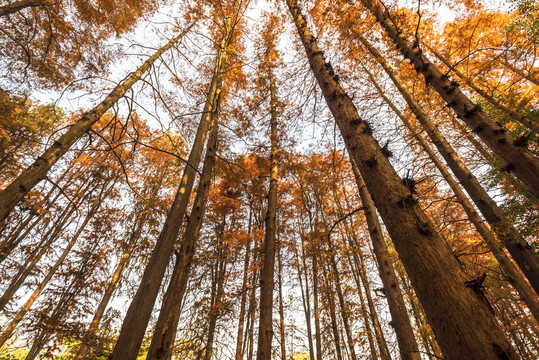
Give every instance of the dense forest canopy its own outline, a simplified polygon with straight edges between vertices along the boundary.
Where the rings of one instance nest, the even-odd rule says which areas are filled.
[[[539,5],[535,0],[384,1],[140,0],[0,0],[0,359],[133,359],[336,360],[535,359],[539,357],[539,97]]]

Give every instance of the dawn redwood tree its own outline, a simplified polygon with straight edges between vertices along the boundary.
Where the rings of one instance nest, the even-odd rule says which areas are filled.
[[[403,37],[402,33],[396,26],[387,10],[379,3],[373,0],[361,0],[362,5],[374,15],[377,21],[384,29],[400,51],[411,63],[418,73],[423,74],[426,82],[432,86],[455,112],[483,141],[495,154],[506,162],[505,170],[513,172],[528,188],[535,196],[539,198],[539,159],[530,151],[524,147],[519,146],[503,126],[497,123],[482,110],[480,105],[474,103],[458,88],[458,84],[449,80],[424,54],[418,43],[412,43]]]
[[[516,359],[515,353],[480,294],[465,284],[468,280],[447,245],[438,234],[414,197],[411,190],[398,175],[383,152],[381,147],[373,137],[369,124],[359,117],[356,107],[341,86],[332,66],[325,60],[316,40],[311,33],[296,1],[288,0],[287,4],[308,57],[311,68],[344,139],[346,145],[353,157],[401,258],[412,281],[445,356],[449,359],[475,358],[492,359]]]

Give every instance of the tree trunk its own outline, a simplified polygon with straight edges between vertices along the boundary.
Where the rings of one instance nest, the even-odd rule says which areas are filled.
[[[84,113],[81,118],[70,127],[68,131],[61,136],[40,156],[0,193],[0,222],[3,222],[11,212],[17,203],[21,201],[27,193],[45,177],[51,168],[71,147],[75,142],[91,129],[92,125],[98,121],[105,113],[121,99],[124,95],[143,75],[163,53],[175,45],[191,28],[192,24],[180,34],[172,39],[149,58],[134,72],[129,75],[127,79],[115,87],[104,100],[91,110]]]
[[[227,28],[220,44],[214,72],[209,88],[205,105],[188,161],[173,203],[169,211],[164,225],[148,263],[138,289],[130,305],[121,328],[120,334],[112,355],[111,360],[133,360],[137,357],[151,313],[155,303],[164,274],[169,262],[189,201],[197,170],[201,157],[212,114],[218,107],[221,90],[227,50],[231,35],[231,22],[229,17],[227,21]]]
[[[244,331],[246,310],[247,302],[248,285],[250,258],[251,251],[250,251],[252,228],[252,215],[251,204],[249,208],[248,225],[248,230],[249,238],[246,243],[245,250],[245,254],[243,271],[242,288],[240,304],[240,311],[239,315],[237,337],[235,355],[235,360],[243,360],[243,342],[244,338],[243,335]]]
[[[363,206],[368,229],[383,285],[384,293],[389,306],[392,321],[392,325],[395,330],[400,353],[403,360],[421,360],[419,350],[405,304],[401,290],[398,284],[398,280],[389,253],[372,199],[352,157],[350,157],[353,171]]]
[[[181,313],[182,300],[186,290],[189,277],[190,268],[195,254],[199,232],[203,222],[205,207],[212,180],[217,150],[218,128],[218,109],[216,108],[212,113],[211,125],[206,154],[199,184],[194,203],[181,245],[177,260],[174,267],[173,274],[165,294],[148,353],[146,359],[151,360],[163,360],[171,358],[177,328]]]
[[[398,89],[415,115],[454,173],[457,177],[500,239],[505,245],[528,279],[536,292],[539,288],[539,264],[538,257],[531,247],[512,225],[489,195],[482,187],[477,179],[466,166],[425,112],[396,78],[395,74],[379,53],[363,37],[359,36],[360,41],[364,44],[383,67],[386,72]],[[525,298],[529,300],[535,314],[539,314],[539,300],[533,290],[527,284],[491,232],[485,225],[451,176],[447,176],[447,172],[439,160],[437,162],[435,157],[431,157],[463,206],[467,214],[489,246],[506,272],[506,276],[514,282],[518,291],[522,293]],[[372,75],[365,69],[369,75],[371,81],[381,95],[413,134],[417,134],[411,123],[403,116],[383,93]],[[416,135],[425,150],[429,153],[429,146]]]
[[[324,286],[327,297],[328,304],[331,321],[331,325],[334,339],[335,348],[337,360],[341,360],[343,359],[341,347],[340,336],[337,322],[335,306],[335,296],[332,290],[331,283],[325,266],[322,266],[325,281],[324,282]]]
[[[322,341],[321,337],[320,316],[319,302],[318,291],[318,258],[314,254],[312,260],[313,264],[312,268],[313,274],[313,301],[314,307],[315,329],[316,356],[316,360],[322,360]]]
[[[339,127],[346,145],[353,157],[411,279],[445,355],[449,359],[477,358],[486,359],[516,359],[515,353],[480,294],[466,285],[468,280],[448,246],[437,233],[410,190],[396,172],[382,151],[381,147],[373,137],[369,124],[360,118],[354,104],[339,84],[331,65],[326,62],[295,1],[286,0],[308,56],[311,68],[321,88],[327,103]]]
[[[270,122],[271,131],[270,140],[271,144],[270,165],[270,180],[268,198],[268,207],[266,217],[264,247],[264,258],[260,281],[260,311],[258,341],[257,356],[257,360],[271,360],[271,347],[273,335],[273,303],[274,281],[276,241],[276,220],[277,198],[278,162],[277,113],[277,92],[273,72],[271,54],[268,57],[268,73],[270,85],[270,113],[271,117]]]
[[[308,281],[307,274],[307,267],[305,261],[305,257],[304,252],[301,257],[302,261],[300,263],[300,257],[296,248],[296,261],[298,265],[298,277],[300,285],[301,294],[303,305],[304,311],[307,330],[307,334],[309,349],[309,353],[310,359],[315,359],[314,353],[313,338],[312,333],[311,318],[310,301]],[[304,289],[302,278],[302,273],[306,274],[305,275],[305,287]],[[300,267],[303,262],[303,272]]]
[[[399,50],[425,78],[426,82],[432,86],[455,112],[499,157],[507,162],[506,170],[511,171],[526,185],[535,196],[539,198],[539,159],[528,150],[517,145],[514,138],[509,135],[504,127],[494,121],[482,111],[480,106],[473,103],[462,92],[456,83],[450,81],[422,52],[418,44],[412,44],[403,37],[392,21],[389,13],[378,3],[373,0],[361,0],[362,4],[375,16],[379,24],[384,28]]]
[[[539,86],[539,77],[538,79],[536,75],[537,73],[538,72],[532,73],[531,72],[527,74],[507,61],[502,59],[501,63],[510,70],[523,78],[528,80],[538,86]]]
[[[539,134],[539,124],[529,119],[525,116],[510,108],[496,100],[493,96],[489,94],[484,90],[480,88],[468,77],[460,71],[438,52],[427,45],[424,46],[430,50],[440,61],[460,78],[472,89],[495,107],[515,121],[525,126],[534,134]]]
[[[539,319],[539,299],[535,291],[526,281],[505,251],[500,243],[491,230],[484,222],[479,215],[460,187],[428,144],[421,136],[417,130],[389,99],[371,76],[371,80],[383,98],[403,122],[440,172],[453,192],[466,213],[468,218],[472,223],[487,245],[497,260],[506,278],[519,294],[526,303],[536,319]]]

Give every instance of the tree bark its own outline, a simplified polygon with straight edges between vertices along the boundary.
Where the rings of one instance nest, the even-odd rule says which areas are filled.
[[[477,179],[463,162],[420,105],[414,100],[412,96],[397,79],[393,71],[377,50],[364,38],[359,34],[360,40],[382,66],[401,94],[405,98],[406,102],[452,170],[490,225],[492,229],[507,248],[530,282],[536,293],[539,289],[539,258],[532,248],[513,226],[490,196],[483,188]],[[523,291],[532,304],[534,299],[539,307],[539,300],[528,287],[524,281],[518,280],[521,276],[512,264],[509,258],[504,255],[499,243],[493,236],[472,207],[466,206],[465,210],[478,229],[481,235],[485,234],[485,240],[493,252],[499,254],[502,264],[507,267],[507,277],[515,276],[518,283],[519,291]],[[450,185],[462,204],[470,204],[454,182]],[[371,74],[365,69],[374,85],[383,98],[387,99]],[[412,133],[416,133],[409,121],[403,117],[399,116]],[[440,166],[439,162],[434,164]],[[392,109],[397,110],[393,105]],[[451,181],[449,177],[445,179]]]
[[[437,233],[411,192],[396,172],[382,151],[381,147],[373,137],[369,124],[360,118],[354,104],[342,88],[330,64],[325,61],[315,39],[311,34],[296,2],[292,0],[286,0],[306,51],[311,68],[341,132],[346,145],[356,162],[362,176],[419,296],[445,355],[449,359],[477,358],[486,359],[516,359],[515,353],[480,294],[466,285],[467,278],[445,242]]]
[[[384,291],[391,315],[392,325],[395,330],[400,353],[403,360],[421,360],[419,350],[405,304],[392,261],[386,244],[373,201],[352,157],[350,157],[353,171],[363,206],[368,229],[382,282]]]
[[[200,180],[192,211],[182,240],[181,247],[168,288],[165,294],[148,353],[146,359],[150,360],[161,360],[170,359],[180,316],[182,300],[186,290],[189,277],[190,268],[195,254],[200,229],[203,222],[206,203],[211,184],[216,157],[218,133],[218,108],[215,108],[212,114],[208,144]]]
[[[493,152],[507,163],[505,170],[513,172],[530,190],[539,199],[539,159],[528,150],[517,145],[514,138],[509,135],[503,126],[497,123],[482,111],[480,106],[475,104],[458,88],[458,84],[450,81],[422,52],[418,44],[413,44],[404,38],[394,24],[389,13],[378,3],[373,0],[361,0],[362,4],[373,14],[378,22],[384,29],[400,51],[412,64],[419,73],[423,74],[425,79],[455,112],[484,142]]]
[[[268,207],[266,217],[264,247],[264,257],[260,280],[260,311],[258,341],[257,356],[257,360],[271,360],[271,356],[273,332],[273,301],[275,262],[276,240],[276,220],[277,198],[278,162],[277,105],[277,92],[273,72],[271,54],[268,57],[268,74],[270,85],[270,125],[271,129],[270,140],[271,144],[270,163],[270,180],[268,198]]]
[[[425,45],[431,53],[443,63],[448,69],[454,73],[473,90],[495,107],[514,120],[527,128],[534,134],[539,134],[539,123],[534,122],[523,115],[496,100],[493,96],[489,94],[484,90],[480,88],[468,77],[460,71],[438,52],[427,45]]]
[[[250,247],[251,243],[252,225],[252,214],[251,203],[249,208],[248,225],[248,230],[249,238],[246,243],[245,250],[245,254],[243,270],[242,288],[240,304],[240,310],[238,322],[238,326],[236,343],[235,358],[237,360],[243,360],[243,342],[244,338],[243,336],[245,324],[245,319],[247,302],[249,270],[251,250]]]

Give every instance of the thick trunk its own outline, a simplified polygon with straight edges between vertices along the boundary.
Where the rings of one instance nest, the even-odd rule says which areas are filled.
[[[397,88],[414,114],[421,124],[453,172],[487,220],[492,229],[507,248],[530,282],[537,293],[539,286],[539,259],[532,248],[513,226],[490,196],[483,188],[477,179],[467,167],[432,121],[427,114],[398,80],[388,63],[383,59],[378,51],[371,46],[364,37],[358,36],[360,40],[382,66]],[[530,302],[533,307],[539,306],[539,301],[527,284],[521,279],[522,277],[511,261],[505,254],[499,243],[482,221],[456,183],[449,177],[444,176],[464,207],[470,219],[475,225],[495,255],[498,254],[501,265],[507,268],[507,277],[513,279],[518,288]],[[398,111],[395,111],[413,134],[417,133],[410,122]],[[371,81],[389,105],[391,101],[385,96],[372,75],[365,70],[369,74]],[[444,175],[443,169],[438,160],[435,164]],[[423,141],[422,145],[426,151],[429,147]],[[390,105],[394,111],[398,109],[394,106]],[[537,304],[533,305],[534,299]],[[534,314],[538,313],[534,309]]]
[[[218,114],[216,109],[212,114],[211,127],[207,147],[206,155],[196,196],[187,227],[181,245],[181,249],[177,259],[169,285],[165,294],[148,353],[147,359],[158,359],[162,360],[171,358],[171,351],[173,347],[180,315],[182,300],[185,293],[189,277],[189,273],[196,249],[199,231],[203,222],[206,202],[210,188],[216,158],[218,131]]]
[[[183,35],[190,30],[192,24],[182,33],[172,39],[147,60],[123,82],[115,87],[109,95],[95,107],[91,110],[83,114],[81,118],[70,127],[68,131],[61,136],[40,156],[0,193],[0,222],[5,220],[18,202],[20,202],[27,193],[44,178],[52,167],[71,147],[75,142],[91,129],[92,125],[96,122],[113,106],[121,99],[124,95],[143,75],[162,54],[176,44]]]
[[[394,24],[388,12],[378,3],[373,0],[361,0],[362,4],[371,11],[379,23],[385,30],[400,51],[424,77],[427,83],[432,86],[455,112],[484,142],[493,152],[507,163],[506,170],[511,171],[526,185],[535,196],[539,198],[539,159],[524,147],[519,146],[507,132],[504,127],[497,123],[482,111],[480,106],[475,104],[458,88],[458,84],[450,81],[422,52],[418,44],[413,44],[404,38]]]
[[[395,330],[400,353],[403,360],[420,360],[419,350],[405,304],[392,261],[386,244],[373,201],[352,157],[351,161],[354,174],[363,206],[368,229],[383,285],[384,293],[386,297],[391,315],[392,325]]]
[[[270,165],[270,180],[268,198],[268,207],[266,216],[263,265],[261,273],[260,284],[260,311],[258,341],[257,356],[257,360],[271,360],[271,347],[273,335],[273,305],[274,277],[276,242],[276,220],[277,198],[278,165],[277,110],[277,92],[273,72],[271,58],[268,58],[268,73],[270,85],[270,125],[271,129],[270,140],[271,144]]]
[[[469,280],[460,268],[450,249],[436,231],[414,197],[411,190],[399,176],[386,157],[381,147],[373,137],[369,124],[361,119],[353,103],[340,85],[331,65],[326,62],[295,1],[287,0],[289,7],[307,54],[311,67],[331,111],[341,132],[346,145],[353,157],[411,279],[445,355],[449,359],[477,358],[486,359],[516,359],[515,353],[485,302],[481,294],[466,285]]]
[[[228,46],[231,34],[228,30],[221,42],[214,72],[209,88],[205,105],[190,154],[178,189],[173,203],[167,215],[165,223],[146,267],[139,287],[129,307],[121,329],[120,334],[112,355],[111,360],[133,360],[137,357],[151,313],[155,303],[164,274],[169,262],[188,205],[198,166],[200,161],[212,115],[217,108],[222,86],[223,74],[226,58],[226,50]],[[230,22],[227,22],[228,26],[230,29]]]
[[[445,167],[434,151],[417,130],[382,91],[371,75],[371,80],[379,92],[386,102],[403,122],[440,172],[447,183],[452,190],[468,217],[495,257],[499,264],[506,278],[512,285],[526,303],[536,319],[539,319],[539,299],[535,291],[526,281],[505,251],[501,243],[496,238],[491,230],[483,221],[456,181]]]

